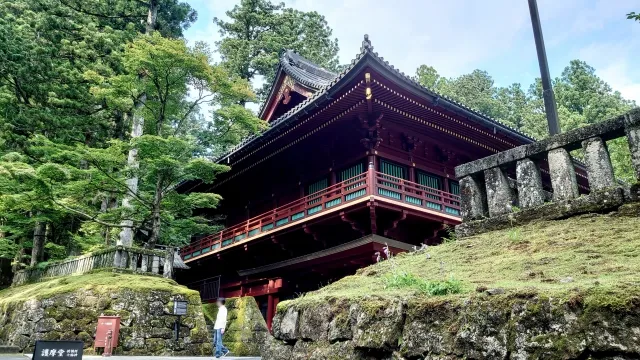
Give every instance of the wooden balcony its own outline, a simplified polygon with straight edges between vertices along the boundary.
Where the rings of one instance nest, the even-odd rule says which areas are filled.
[[[387,201],[435,215],[439,214],[444,218],[459,220],[460,214],[460,197],[443,191],[391,176],[369,169],[368,171],[282,206],[189,244],[181,249],[181,255],[186,262],[221,251],[226,248],[270,234],[296,223],[301,223],[331,212],[339,211],[353,204],[364,202],[374,199],[382,201]]]

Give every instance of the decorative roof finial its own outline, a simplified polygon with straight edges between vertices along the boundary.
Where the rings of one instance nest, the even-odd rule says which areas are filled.
[[[369,39],[368,33],[364,35],[364,41],[363,39],[361,51],[367,50],[373,50],[373,48]]]

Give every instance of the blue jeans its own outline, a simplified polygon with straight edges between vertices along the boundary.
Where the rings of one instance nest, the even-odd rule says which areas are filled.
[[[224,353],[228,352],[228,351],[227,347],[223,345],[222,340],[222,333],[221,329],[215,329],[215,335],[214,339],[213,346],[215,350],[215,356],[218,357],[222,356]]]

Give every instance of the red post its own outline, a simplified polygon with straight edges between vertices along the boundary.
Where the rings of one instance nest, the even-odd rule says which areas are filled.
[[[267,318],[266,320],[269,331],[271,331],[272,327],[272,321],[275,314],[274,299],[274,295],[270,294],[268,295],[267,308]]]
[[[368,166],[367,175],[367,192],[370,196],[375,194],[375,170],[373,161],[370,161]],[[370,160],[374,159],[370,156]]]

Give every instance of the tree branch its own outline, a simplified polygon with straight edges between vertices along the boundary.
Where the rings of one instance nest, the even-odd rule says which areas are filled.
[[[120,228],[136,228],[132,225],[130,226],[126,225],[109,223],[98,219],[97,218],[98,215],[92,216],[81,211],[76,209],[74,209],[57,201],[51,196],[51,201],[56,205],[66,210],[81,216],[87,220],[92,221],[104,226]]]

